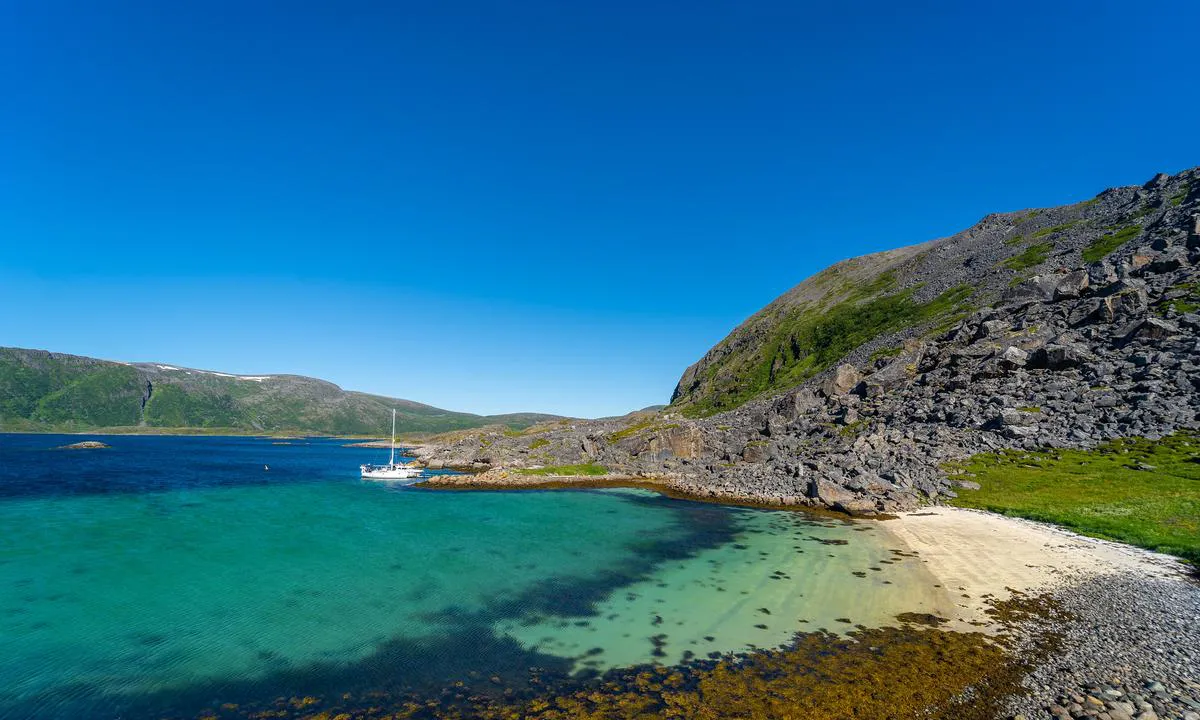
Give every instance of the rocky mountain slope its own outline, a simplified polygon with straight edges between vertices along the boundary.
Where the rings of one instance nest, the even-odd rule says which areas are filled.
[[[487,416],[448,411],[411,401],[348,391],[323,380],[293,375],[244,376],[151,363],[122,363],[36,350],[0,347],[0,430],[56,430],[71,431],[104,428],[219,429],[247,432],[294,432],[328,434],[377,434],[389,431],[391,408],[398,409],[397,432],[437,432],[495,424],[517,429],[559,417],[533,413]]]
[[[1144,185],[1109,189],[1089,201],[1057,208],[989,215],[970,229],[944,239],[840,263],[806,281],[751,318],[685,372],[667,409],[614,420],[537,425],[521,433],[466,433],[421,450],[429,463],[489,469],[478,482],[518,480],[528,468],[586,463],[625,475],[654,477],[691,494],[827,507],[862,513],[909,507],[954,492],[942,467],[947,461],[1005,447],[1087,446],[1124,435],[1157,437],[1180,428],[1200,428],[1200,169],[1172,176],[1158,175]]]

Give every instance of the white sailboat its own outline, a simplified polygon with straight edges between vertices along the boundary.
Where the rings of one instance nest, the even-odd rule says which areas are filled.
[[[379,465],[365,464],[360,466],[362,479],[383,480],[400,480],[420,477],[421,468],[411,463],[395,463],[395,424],[396,412],[393,408],[392,419],[391,452],[388,465]]]

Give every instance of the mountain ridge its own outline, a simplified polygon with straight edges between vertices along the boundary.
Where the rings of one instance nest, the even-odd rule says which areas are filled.
[[[220,430],[253,433],[304,433],[342,435],[377,435],[390,430],[390,408],[397,408],[397,431],[404,433],[439,432],[498,424],[520,429],[537,422],[561,419],[556,414],[514,413],[487,416],[446,410],[415,401],[348,390],[326,380],[293,374],[243,375],[150,362],[122,362],[36,349],[0,347],[0,431],[75,431],[119,429],[147,432],[191,429],[208,432]]]

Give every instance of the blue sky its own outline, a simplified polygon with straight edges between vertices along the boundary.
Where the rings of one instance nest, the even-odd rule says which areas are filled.
[[[475,412],[534,410],[595,417],[666,401],[682,370],[750,314],[804,278],[839,259],[952,234],[990,212],[1065,203],[1200,163],[1192,29],[1200,25],[1200,6],[1189,2],[926,3],[666,2],[69,2],[13,0],[0,8],[0,343],[125,360],[153,360],[233,372],[310,374],[354,388]]]

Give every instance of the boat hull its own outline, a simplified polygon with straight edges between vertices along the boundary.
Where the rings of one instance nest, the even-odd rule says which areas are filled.
[[[416,481],[421,475],[421,469],[407,465],[379,466],[371,466],[365,465],[360,467],[362,479],[395,481],[404,480]]]

